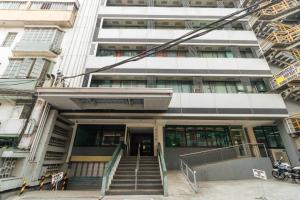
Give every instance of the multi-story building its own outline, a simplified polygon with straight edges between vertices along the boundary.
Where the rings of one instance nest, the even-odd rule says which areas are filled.
[[[35,163],[29,161],[32,141],[30,135],[37,131],[37,128],[40,123],[40,116],[35,114],[39,104],[44,104],[42,100],[37,99],[35,93],[35,88],[43,85],[46,79],[46,74],[51,74],[53,69],[61,62],[62,56],[65,52],[68,45],[68,40],[71,36],[71,29],[74,24],[79,4],[76,0],[65,0],[61,1],[51,0],[21,0],[0,0],[0,67],[0,117],[0,192],[17,188],[21,185],[24,179],[30,184],[38,180],[31,177],[37,168]]]
[[[179,0],[169,1],[119,1],[109,0],[88,3],[82,8],[87,10],[89,6],[98,7],[94,11],[96,16],[91,26],[86,27],[85,32],[81,33],[83,42],[74,42],[71,46],[75,54],[87,54],[68,64],[63,62],[62,73],[67,77],[86,72],[94,72],[87,75],[66,79],[70,87],[44,87],[37,90],[39,96],[51,105],[50,117],[46,122],[44,130],[48,136],[63,119],[73,122],[73,132],[68,135],[71,139],[66,161],[69,165],[71,179],[86,181],[86,177],[98,180],[103,176],[104,165],[111,159],[116,145],[124,141],[127,155],[137,156],[138,144],[142,143],[141,155],[156,156],[160,145],[164,152],[168,169],[178,168],[177,156],[185,153],[249,143],[264,143],[269,150],[269,154],[275,159],[285,155],[284,144],[280,136],[287,133],[278,130],[277,123],[288,115],[285,103],[279,94],[268,93],[269,87],[269,79],[273,76],[266,60],[261,57],[258,41],[249,24],[249,18],[245,18],[198,38],[186,42],[138,61],[125,64],[106,71],[98,72],[93,71],[107,65],[113,64],[182,35],[192,29],[200,27],[240,9],[237,1],[183,1]],[[91,18],[82,17],[83,23],[91,23]],[[84,59],[84,63],[75,63]]]
[[[289,160],[292,165],[300,165],[300,148],[299,125],[299,113],[300,109],[299,105],[299,89],[298,78],[300,62],[300,27],[299,23],[300,19],[300,0],[283,0],[269,8],[265,9],[251,17],[251,25],[259,39],[263,53],[269,64],[274,75],[270,82],[271,91],[280,93],[285,101],[289,115],[289,117],[277,123],[279,131],[283,133],[281,136],[284,141]],[[252,1],[244,1],[244,5],[250,4]]]
[[[30,177],[30,184],[34,185],[41,176],[58,171],[68,171],[71,187],[75,188],[88,181],[88,187],[100,188],[101,179],[105,192],[109,187],[112,194],[114,189],[132,189],[132,171],[124,175],[131,180],[121,183],[107,176],[107,172],[115,170],[110,163],[117,163],[121,160],[121,165],[132,165],[130,157],[126,157],[129,163],[122,163],[121,152],[129,156],[158,156],[162,171],[165,157],[167,170],[179,168],[177,156],[181,154],[236,145],[263,143],[267,146],[270,156],[276,159],[285,154],[284,146],[290,145],[280,138],[287,132],[279,130],[276,125],[289,115],[286,106],[280,94],[269,93],[269,79],[273,76],[266,60],[261,57],[258,41],[249,24],[249,18],[245,18],[205,35],[186,42],[138,61],[125,64],[106,71],[97,72],[93,71],[107,65],[113,64],[182,35],[191,30],[205,25],[240,9],[240,3],[234,0],[212,1],[174,0],[170,1],[150,0],[89,0],[82,1],[73,30],[62,45],[67,49],[61,52],[62,58],[53,68],[54,73],[60,69],[60,76],[55,78],[50,75],[42,86],[37,88],[37,94],[40,104],[36,104],[30,118],[39,121],[31,133],[22,135],[18,149],[29,149],[24,167],[26,177],[34,168],[34,173]],[[15,47],[15,56],[23,56],[25,44],[21,43]],[[151,192],[162,192],[161,181],[156,179],[151,184],[155,189]],[[63,78],[86,72],[92,72],[86,75],[70,78]],[[117,145],[121,142],[127,147],[122,150]],[[48,57],[55,56],[55,50],[47,53]],[[157,177],[156,172],[142,175]],[[143,183],[145,190],[148,186],[146,177]],[[153,160],[142,160],[142,165]],[[37,55],[45,56],[44,50]]]

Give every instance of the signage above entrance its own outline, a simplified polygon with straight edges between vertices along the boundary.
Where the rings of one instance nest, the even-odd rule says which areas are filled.
[[[107,109],[116,110],[167,110],[171,100],[172,96],[172,89],[144,88],[37,88],[38,96],[46,101],[51,104],[58,109],[63,110],[98,110],[102,109],[109,110]]]

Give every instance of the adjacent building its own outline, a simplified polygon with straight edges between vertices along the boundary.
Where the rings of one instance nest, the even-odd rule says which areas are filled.
[[[284,141],[289,160],[293,166],[300,164],[300,149],[299,126],[299,86],[298,81],[300,61],[300,28],[299,24],[300,16],[300,0],[283,0],[269,8],[265,9],[251,17],[250,22],[253,29],[259,39],[262,51],[270,66],[273,74],[273,76],[270,82],[271,91],[280,93],[285,101],[289,115],[289,117],[284,119],[280,122],[278,122],[278,128]],[[244,1],[244,6],[252,2],[250,1]]]
[[[38,1],[34,0],[22,1],[13,0],[15,1],[1,0],[0,5],[0,88],[1,88],[0,95],[0,191],[11,190],[19,187],[25,178],[27,184],[31,184],[38,179],[33,178],[37,165],[29,158],[33,148],[32,144],[33,140],[30,136],[39,130],[39,127],[42,123],[38,105],[46,104],[35,95],[35,88],[44,85],[52,72],[54,68],[58,68],[62,59],[62,56],[67,49],[69,41],[71,37],[71,30],[75,22],[79,4],[76,0],[56,1]]]

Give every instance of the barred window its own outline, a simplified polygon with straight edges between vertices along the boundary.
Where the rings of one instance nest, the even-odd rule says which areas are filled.
[[[1,46],[4,47],[10,47],[15,39],[17,35],[17,33],[13,32],[9,32],[6,37]]]
[[[35,10],[33,9],[42,10],[73,10],[74,6],[74,3],[70,2],[32,2],[30,8],[30,9]]]
[[[56,29],[54,28],[26,28],[21,40],[23,42],[44,42],[46,43],[51,42],[54,36]]]
[[[4,77],[9,77],[7,78],[15,77],[17,73],[18,72],[23,60],[24,59],[11,59],[7,68],[6,69],[5,74],[4,72]]]
[[[42,75],[46,73],[47,69],[50,65],[50,62],[44,59],[38,58],[19,58],[17,59],[11,59],[9,60],[9,64],[6,69],[4,73],[4,77],[7,78],[40,78],[41,76]]]
[[[26,2],[24,1],[7,1],[5,2],[0,2],[0,9],[20,9],[25,8]]]

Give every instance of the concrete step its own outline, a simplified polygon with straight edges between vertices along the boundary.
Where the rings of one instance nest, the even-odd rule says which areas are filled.
[[[155,175],[160,176],[160,172],[158,171],[140,171],[139,170],[138,175]],[[131,171],[117,171],[116,170],[115,175],[135,175],[135,171],[133,170],[129,170]]]
[[[114,179],[112,182],[112,184],[135,184],[135,179],[134,177],[131,179]],[[161,180],[159,179],[141,179],[143,180],[138,179],[137,182],[139,184],[161,184]]]
[[[146,189],[130,190],[126,190],[114,189],[110,189],[107,194],[110,195],[163,195],[163,189]]]
[[[139,171],[158,171],[160,170],[158,166],[156,167],[143,167],[139,168]],[[116,171],[135,171],[135,166],[134,168],[130,167],[124,167],[120,166],[122,167],[118,167]]]
[[[102,177],[70,177],[68,181],[67,188],[67,190],[89,190],[100,189],[101,187],[102,181]]]
[[[139,167],[159,167],[159,164],[157,163],[139,163]],[[129,163],[119,163],[118,167],[134,167],[134,168],[136,167],[136,163],[131,163],[133,164]]]
[[[121,189],[134,190],[135,188],[135,184],[131,184],[123,183],[125,184],[119,183],[113,183],[110,185],[110,189]],[[149,184],[144,183],[142,184],[138,184],[137,187],[139,189],[162,189],[162,185],[161,183],[159,184],[153,184],[149,183]]]

